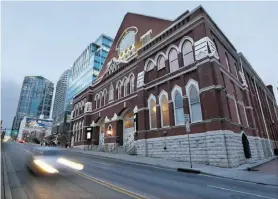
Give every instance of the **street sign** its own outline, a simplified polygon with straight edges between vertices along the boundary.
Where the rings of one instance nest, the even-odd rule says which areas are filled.
[[[184,118],[185,122],[186,132],[189,133],[190,131],[190,115],[188,114],[184,114]]]
[[[88,127],[87,129],[86,127],[87,140],[91,139],[92,130],[93,128],[92,127]]]

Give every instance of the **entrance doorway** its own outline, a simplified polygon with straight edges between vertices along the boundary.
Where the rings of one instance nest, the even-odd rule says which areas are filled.
[[[100,125],[99,141],[99,145],[102,146],[104,145],[104,141],[105,129],[105,125],[104,120]]]
[[[251,153],[250,149],[249,142],[246,135],[245,134],[244,132],[242,135],[242,141],[245,157],[247,159],[251,158]]]
[[[123,121],[124,125],[123,132],[123,145],[125,145],[133,141],[134,141],[134,115],[132,111],[128,111],[124,116],[124,120]]]

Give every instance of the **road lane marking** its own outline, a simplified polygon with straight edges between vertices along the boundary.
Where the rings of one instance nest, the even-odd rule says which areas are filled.
[[[255,194],[247,192],[239,191],[231,189],[229,189],[221,187],[211,185],[207,185],[208,187],[212,187],[213,188],[225,190],[229,191],[234,192],[245,194],[259,197],[264,198],[271,199],[275,199],[277,198],[273,198],[265,196]]]
[[[90,161],[96,163],[106,165],[108,166],[111,165],[111,164],[99,162],[97,161],[92,161],[94,160]]]
[[[147,197],[141,195],[120,187],[113,184],[96,178],[80,172],[74,171],[72,171],[72,172],[77,174],[85,178],[94,182],[102,185],[109,188],[121,193],[129,196],[136,199],[147,199]]]

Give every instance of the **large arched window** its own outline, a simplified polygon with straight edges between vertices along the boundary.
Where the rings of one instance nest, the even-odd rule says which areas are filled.
[[[227,53],[225,51],[225,59],[228,70],[230,73],[230,65]]]
[[[162,92],[159,98],[160,98],[160,103],[161,119],[161,125],[162,127],[166,127],[169,126],[170,122],[169,121],[169,109],[168,100],[168,96],[166,92]]]
[[[170,72],[173,72],[179,69],[178,58],[178,53],[176,49],[172,48],[169,53],[169,60],[170,68]]]
[[[202,121],[202,115],[200,99],[199,94],[197,81],[196,83],[194,80],[189,80],[193,83],[189,83],[187,86],[186,91],[189,101],[189,106],[190,112],[191,122],[197,122]]]
[[[84,129],[83,131],[84,127],[84,121],[82,121],[81,130],[80,141],[84,140],[83,139],[84,134],[83,136],[84,133]]]
[[[148,101],[149,113],[150,129],[158,128],[157,127],[156,111],[156,100],[154,96],[153,95],[151,96],[150,97]]]
[[[133,74],[130,76],[129,83],[130,81],[130,94],[134,92],[135,82],[135,78]]]
[[[164,56],[160,55],[158,59],[158,64],[157,62],[158,69],[156,70],[159,70],[165,67],[165,60]]]
[[[122,85],[120,81],[119,81],[116,87],[117,91],[117,99],[120,99],[121,97],[121,93]]]
[[[182,91],[180,87],[176,87],[178,88],[174,88],[172,92],[172,97],[173,101],[174,111],[175,125],[184,125],[184,107],[183,102]]]
[[[112,84],[110,85],[109,94],[109,101],[112,101],[114,98],[114,89]]]
[[[78,135],[78,141],[82,140],[81,139],[82,129],[82,125],[80,120],[79,125],[79,135],[78,133],[79,137]]]
[[[194,63],[194,58],[192,44],[190,41],[185,41],[185,43],[183,45],[182,50],[183,58],[184,66],[187,66],[193,63]]]
[[[123,94],[124,97],[128,95],[128,79],[126,78],[124,78],[123,82],[124,92],[124,96]]]

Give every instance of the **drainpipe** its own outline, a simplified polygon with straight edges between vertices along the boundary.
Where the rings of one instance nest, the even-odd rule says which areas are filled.
[[[262,115],[263,121],[267,135],[270,148],[272,149],[270,140],[269,135],[268,129],[266,123],[262,107],[260,98],[258,92],[258,91],[257,87],[256,82],[254,77],[254,83],[256,91],[257,97],[259,102],[260,108]],[[271,150],[271,153],[273,157],[273,150]]]

